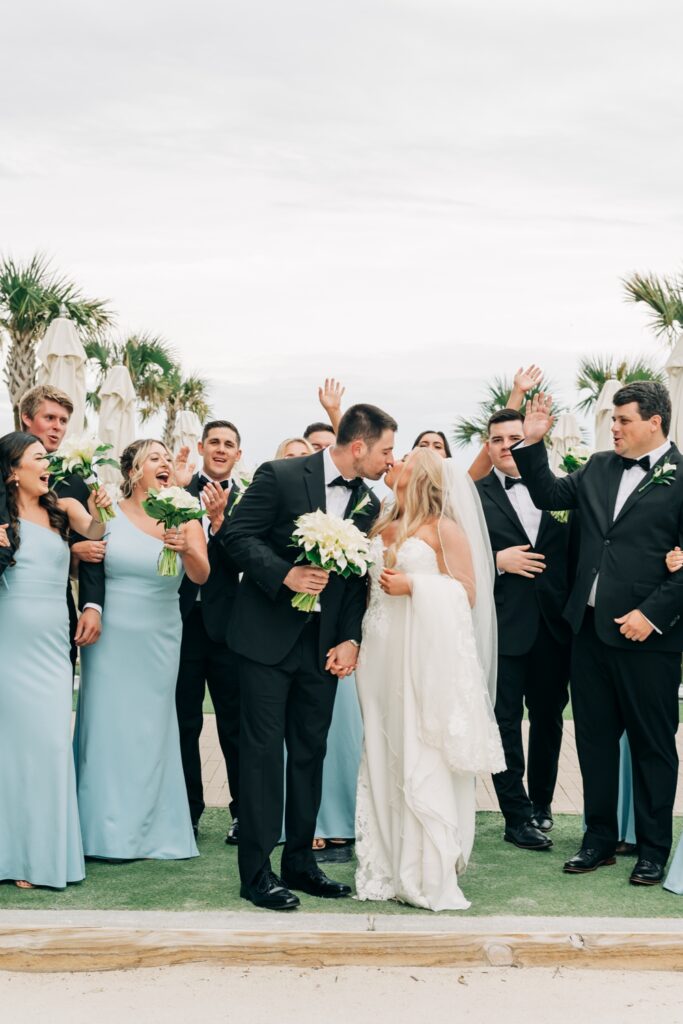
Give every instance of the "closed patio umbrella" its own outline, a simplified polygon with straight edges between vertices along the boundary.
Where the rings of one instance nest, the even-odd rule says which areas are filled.
[[[613,450],[613,440],[611,431],[613,410],[613,400],[615,393],[624,385],[618,380],[610,377],[604,384],[597,401],[595,412],[595,451]]]
[[[36,378],[38,384],[49,384],[64,391],[73,402],[74,408],[66,431],[66,435],[78,435],[83,433],[85,425],[86,385],[85,372],[87,357],[76,326],[66,315],[60,315],[51,322],[36,352],[40,363],[37,369]]]
[[[669,437],[679,448],[683,450],[683,330],[679,329],[676,340],[666,365],[672,409],[672,416]]]
[[[550,440],[549,462],[551,470],[556,473],[560,470],[560,463],[570,448],[578,446],[581,442],[581,436],[578,421],[573,413],[563,413],[558,416]]]
[[[101,442],[113,445],[110,455],[118,460],[122,452],[136,437],[136,395],[128,369],[122,365],[115,365],[107,372],[100,391],[100,404],[98,436]],[[100,480],[109,488],[120,484],[120,474],[114,467],[102,466],[99,471]]]

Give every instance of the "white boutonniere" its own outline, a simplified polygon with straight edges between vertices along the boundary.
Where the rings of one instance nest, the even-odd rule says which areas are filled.
[[[366,514],[365,510],[367,506],[371,501],[371,497],[370,493],[365,493],[351,511],[349,517],[352,518],[356,515],[361,514]]]
[[[653,484],[661,484],[670,486],[674,479],[677,467],[674,463],[666,462],[654,468],[652,477],[639,489],[639,493],[643,491]]]
[[[550,511],[550,515],[559,523],[563,524],[567,524],[569,521],[569,510],[557,510],[555,511]]]

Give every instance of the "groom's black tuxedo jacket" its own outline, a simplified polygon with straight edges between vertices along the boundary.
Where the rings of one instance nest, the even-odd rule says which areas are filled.
[[[199,604],[205,629],[212,641],[225,644],[228,623],[232,606],[239,582],[239,572],[222,541],[227,529],[228,519],[239,492],[235,485],[230,486],[223,525],[216,534],[209,534],[207,547],[210,567],[209,579],[201,586],[201,596]],[[181,615],[184,621],[195,606],[200,586],[185,576],[179,589]],[[194,497],[199,497],[202,489],[200,474],[196,473],[186,488]]]
[[[585,466],[565,478],[556,478],[549,469],[545,444],[541,442],[529,446],[513,448],[515,461],[537,507],[556,510],[578,508],[580,512],[581,540],[575,578],[564,613],[574,633],[579,633],[595,577],[599,574],[595,604],[595,626],[599,638],[609,646],[675,652],[683,651],[683,572],[669,574],[665,562],[665,554],[676,545],[683,545],[683,461],[675,445],[655,464],[672,463],[677,468],[670,485],[653,483],[642,489],[653,476],[654,466],[627,499],[618,516],[613,520],[615,504],[624,467],[620,457],[612,452],[595,453]],[[661,631],[661,635],[654,631],[643,644],[636,645],[622,636],[614,619],[636,608]]]
[[[526,654],[535,643],[541,618],[553,636],[559,643],[569,643],[570,631],[561,614],[568,598],[570,583],[570,551],[576,528],[571,520],[565,524],[557,522],[548,512],[543,511],[536,543],[531,550],[545,555],[545,571],[531,579],[512,573],[496,574],[494,593],[498,626],[498,648],[501,655],[517,656]],[[492,471],[489,475],[478,481],[476,485],[482,504],[495,560],[498,551],[511,547],[531,543],[517,514],[496,474]]]
[[[79,589],[78,594],[80,611],[87,603],[94,603],[103,608],[105,601],[105,577],[104,562],[92,563],[81,561],[78,568]],[[87,509],[88,505],[89,489],[86,483],[79,475],[71,474],[53,488],[59,498],[74,498],[78,501]],[[71,534],[71,543],[86,539],[76,534]],[[71,601],[71,586],[68,590],[68,600]]]
[[[290,541],[296,519],[304,513],[327,508],[323,456],[321,452],[307,457],[268,462],[262,465],[228,521],[223,542],[229,555],[244,574],[236,595],[228,632],[228,645],[237,653],[265,665],[274,665],[283,660],[292,649],[308,619],[307,615],[291,607],[293,592],[282,584],[300,552]],[[332,573],[321,598],[319,617],[319,662],[323,669],[328,649],[351,638],[360,641],[362,620],[366,603],[366,578],[353,576],[346,579]],[[347,514],[367,494],[371,500],[355,518],[358,527],[366,533],[379,513],[379,501],[364,484],[350,499]]]

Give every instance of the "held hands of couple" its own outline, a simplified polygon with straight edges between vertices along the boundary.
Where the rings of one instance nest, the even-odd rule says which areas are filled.
[[[541,553],[530,551],[531,544],[526,544],[511,547],[498,551],[496,557],[496,565],[498,570],[505,573],[519,574],[527,578],[533,578],[535,574],[541,574],[545,569],[545,556]]]
[[[350,641],[344,641],[327,652],[327,660],[325,666],[325,670],[336,676],[339,680],[345,678],[353,673],[356,666],[359,650],[358,646]]]

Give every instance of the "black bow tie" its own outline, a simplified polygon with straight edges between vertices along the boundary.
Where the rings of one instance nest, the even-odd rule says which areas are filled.
[[[505,487],[506,491],[509,490],[518,484],[522,484],[523,482],[522,477],[514,478],[507,476],[505,478]]]
[[[210,478],[206,476],[202,475],[200,478],[200,483],[202,488],[209,483],[219,483],[220,487],[224,490],[228,490],[232,484],[230,480],[215,481]]]
[[[650,467],[650,457],[649,454],[637,459],[633,459],[622,456],[620,456],[624,471],[630,469],[636,466],[640,467],[646,471],[649,471]]]
[[[361,477],[357,477],[347,480],[340,475],[329,482],[328,486],[333,487],[338,486],[347,488],[355,492],[361,487],[363,486],[363,480]]]

